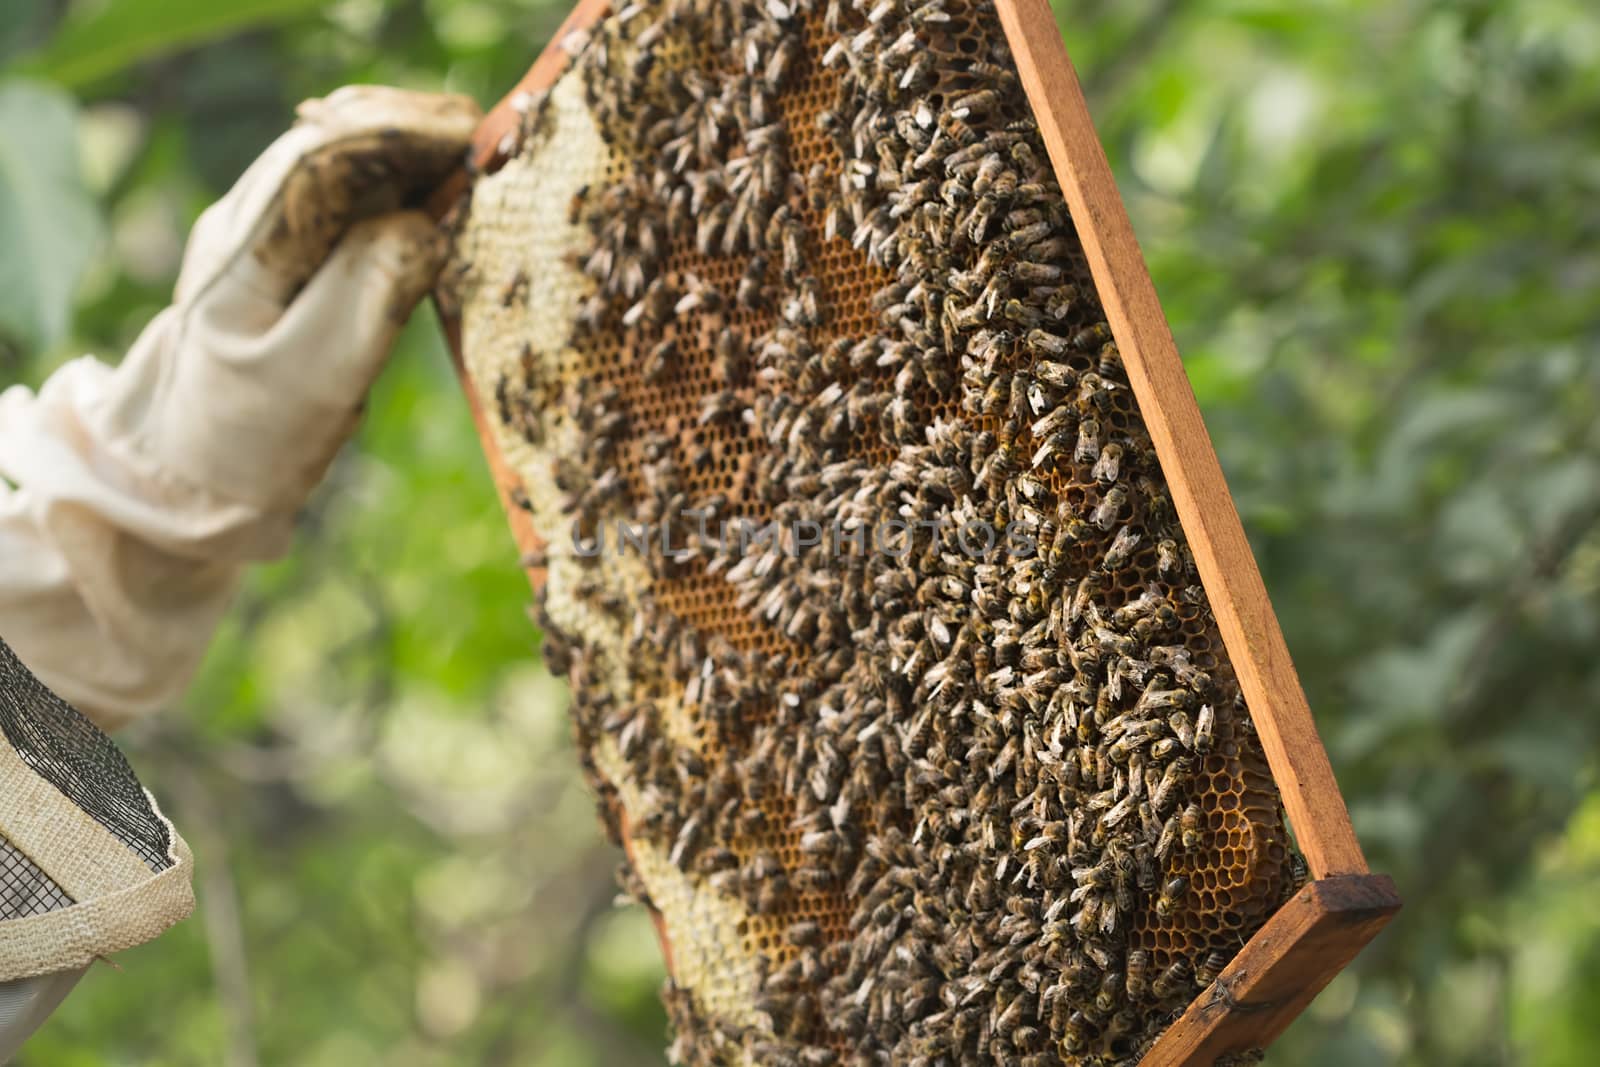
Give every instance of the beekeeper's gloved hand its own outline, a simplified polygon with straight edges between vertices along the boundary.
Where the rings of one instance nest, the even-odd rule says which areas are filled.
[[[168,703],[188,683],[245,562],[275,557],[285,551],[295,515],[354,425],[365,395],[405,319],[436,277],[447,249],[440,230],[412,205],[461,162],[479,111],[466,99],[362,85],[301,105],[299,122],[252,165],[232,190],[200,218],[191,235],[172,305],[155,318],[116,370],[87,357],[61,367],[36,395],[19,386],[0,394],[0,634],[46,684],[107,729]]]
[[[366,393],[410,311],[432,284],[446,254],[445,242],[432,220],[410,208],[461,162],[479,113],[468,99],[355,86],[301,106],[296,126],[274,143],[193,229],[172,305],[153,320],[118,368],[85,357],[61,367],[36,395],[19,385],[0,394],[0,636],[43,683],[107,729],[169,703],[187,685],[246,563],[284,552],[296,514],[353,427]],[[40,975],[13,959],[0,982],[0,1059],[22,1041],[100,948],[39,943]],[[93,856],[12,846],[63,884],[98,885]],[[0,950],[21,944],[11,923],[38,924],[0,891]],[[0,760],[0,803],[29,784],[18,760]]]

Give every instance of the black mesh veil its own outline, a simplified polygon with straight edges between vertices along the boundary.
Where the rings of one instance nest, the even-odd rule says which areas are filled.
[[[44,913],[68,906],[74,902],[71,897],[25,855],[14,847],[4,836],[0,834],[0,921]]]
[[[153,872],[173,866],[171,832],[167,823],[158,815],[124,756],[112,741],[88,719],[41,683],[18,659],[4,640],[0,640],[0,730],[24,763],[133,850]],[[23,908],[12,915],[33,913],[15,901],[29,897],[24,887],[46,877],[16,850],[0,840],[0,918],[6,918],[8,904]],[[50,894],[33,895],[31,909],[41,912]],[[31,883],[26,874],[30,867],[36,877]]]
[[[148,942],[193,912],[193,855],[139,783],[126,759],[103,732],[33,675],[4,641],[0,641],[0,983],[80,971],[94,961]]]

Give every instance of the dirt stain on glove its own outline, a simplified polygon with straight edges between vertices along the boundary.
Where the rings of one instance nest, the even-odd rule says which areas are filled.
[[[307,101],[299,110],[302,124],[323,127],[328,135],[307,152],[285,178],[279,201],[280,209],[253,253],[264,268],[297,290],[318,268],[353,223],[420,204],[448,175],[460,167],[479,116],[478,107],[468,98],[415,93],[381,87],[364,86],[344,89],[323,100]]]

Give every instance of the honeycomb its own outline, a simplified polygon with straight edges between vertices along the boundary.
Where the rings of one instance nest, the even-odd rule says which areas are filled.
[[[981,0],[863,6],[688,0],[632,5],[568,43],[574,61],[547,94],[518,100],[523,119],[508,163],[475,183],[448,278],[468,373],[549,555],[540,610],[550,665],[572,679],[578,741],[609,829],[629,850],[626,886],[656,911],[671,963],[675,1058],[694,1063],[1132,1063],[1286,897],[1298,872],[1276,793],[993,9]],[[880,530],[910,519],[894,549],[840,529]],[[802,524],[814,522],[821,544],[799,544]],[[778,528],[776,545],[740,532]]]

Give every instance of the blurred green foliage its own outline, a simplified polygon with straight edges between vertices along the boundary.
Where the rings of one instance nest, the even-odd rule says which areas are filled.
[[[1600,487],[1600,18],[1590,0],[1123,0],[1057,0],[1061,22],[1373,867],[1394,873],[1409,903],[1398,921],[1278,1044],[1269,1062],[1302,1065],[1591,1064],[1600,1033]],[[183,707],[123,736],[135,762],[197,850],[202,908],[195,920],[94,974],[25,1053],[25,1064],[660,1064],[659,958],[642,914],[612,908],[614,853],[600,839],[566,734],[562,688],[540,668],[512,547],[429,311],[407,331],[359,436],[307,513],[293,555],[254,574]],[[190,223],[288,122],[293,102],[355,80],[460,90],[489,104],[516,80],[566,12],[559,0],[77,0],[8,0],[0,28],[0,344],[5,380],[37,384],[60,360],[87,348],[113,360],[168,297]]]

